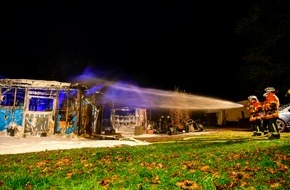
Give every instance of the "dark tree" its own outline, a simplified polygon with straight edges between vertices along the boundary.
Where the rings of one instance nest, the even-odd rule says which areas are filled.
[[[258,94],[263,94],[263,89],[268,86],[273,86],[280,91],[280,95],[284,95],[286,91],[290,86],[290,9],[290,1],[286,0],[256,0],[252,5],[246,17],[240,20],[237,25],[236,30],[237,35],[243,40],[245,47],[242,58],[242,64],[240,72],[240,76],[243,80],[244,88],[249,90],[249,92],[254,92]]]

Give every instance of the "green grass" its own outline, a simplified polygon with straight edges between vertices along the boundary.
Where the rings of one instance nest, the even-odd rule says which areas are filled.
[[[206,190],[225,189],[282,189],[290,189],[290,133],[281,133],[281,140],[269,140],[265,137],[251,137],[251,132],[235,131],[223,131],[218,133],[204,134],[177,140],[155,143],[143,146],[122,146],[110,148],[87,148],[7,155],[0,155],[0,189],[67,189],[97,189],[159,189],[163,190],[186,189],[202,189]]]

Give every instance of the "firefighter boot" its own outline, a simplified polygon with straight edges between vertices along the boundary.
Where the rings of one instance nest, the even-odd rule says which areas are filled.
[[[276,123],[272,123],[274,131],[272,135],[274,139],[280,139],[280,135],[278,127]]]
[[[267,138],[271,140],[274,139],[280,139],[280,134],[278,133],[270,133],[270,136]]]
[[[257,131],[256,136],[262,136],[262,132],[258,132]]]
[[[275,133],[271,135],[275,138],[273,139],[280,139],[280,134],[279,133]]]
[[[262,132],[260,131],[260,127],[258,126],[256,126],[257,129],[256,136],[262,136]]]

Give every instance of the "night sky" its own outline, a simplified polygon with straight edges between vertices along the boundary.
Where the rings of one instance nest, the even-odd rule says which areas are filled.
[[[146,1],[142,2],[136,1],[106,1],[106,3],[73,3],[69,1],[65,3],[49,4],[51,3],[6,5],[2,7],[1,18],[1,52],[2,68],[0,73],[3,78],[47,79],[62,81],[67,81],[71,77],[82,73],[87,68],[107,79],[124,80],[145,88],[156,88],[164,90],[172,90],[176,87],[185,92],[235,101],[243,100],[247,95],[239,91],[239,83],[236,74],[241,61],[241,54],[243,50],[243,44],[235,34],[236,22],[245,16],[249,7],[248,1],[238,1],[228,2],[210,1],[199,3],[192,1]]]

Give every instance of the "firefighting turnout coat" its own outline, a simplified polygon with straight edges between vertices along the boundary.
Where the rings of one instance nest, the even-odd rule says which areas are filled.
[[[250,117],[250,122],[258,120],[261,120],[262,116],[261,113],[263,109],[262,108],[262,104],[257,100],[258,101],[251,102],[249,107]]]
[[[278,97],[277,97],[275,93],[271,92],[267,95],[267,96],[265,101],[263,105],[264,113],[265,111],[264,119],[277,118],[278,118],[278,109],[280,105],[280,102]]]

